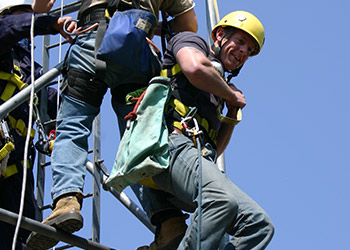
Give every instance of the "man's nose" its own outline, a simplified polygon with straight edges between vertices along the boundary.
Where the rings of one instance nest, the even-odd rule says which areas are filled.
[[[240,50],[243,56],[249,56],[249,46],[245,44],[240,46]]]

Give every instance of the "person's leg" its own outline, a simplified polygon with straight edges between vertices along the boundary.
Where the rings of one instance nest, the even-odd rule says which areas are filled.
[[[201,240],[201,249],[217,249],[221,239],[226,231],[235,223],[242,227],[247,226],[246,222],[240,222],[239,219],[242,203],[249,203],[246,199],[246,195],[236,187],[228,177],[218,169],[214,162],[206,159],[202,157],[202,217]],[[192,140],[182,135],[169,135],[170,159],[170,165],[169,169],[154,177],[155,183],[163,190],[172,194],[177,198],[190,205],[197,208],[198,188],[197,172],[198,168],[198,152],[194,145]],[[178,249],[196,249],[198,214],[198,209],[196,209],[192,217],[192,221]],[[260,233],[252,238],[260,238]],[[256,227],[260,228],[261,224]]]
[[[233,185],[231,192],[234,193],[238,203],[238,207],[239,207],[237,216],[233,223],[228,227],[227,232],[228,234],[232,235],[232,236],[229,242],[225,247],[224,250],[237,250],[252,249],[256,250],[265,249],[271,240],[273,236],[274,232],[274,227],[269,217],[265,211],[253,200],[246,194],[235,185]]]
[[[80,35],[71,47],[65,62],[68,69],[67,75],[65,75],[65,88],[61,100],[60,109],[56,121],[57,123],[56,134],[51,160],[53,183],[51,192],[54,208],[50,216],[45,219],[43,223],[53,226],[70,233],[79,230],[83,225],[83,219],[80,213],[81,205],[81,194],[83,190],[88,148],[88,138],[91,132],[93,120],[98,115],[103,97],[108,87],[102,82],[94,79],[94,49],[96,30]],[[33,249],[48,249],[55,245],[58,241],[33,232],[27,240],[28,248]]]
[[[72,193],[82,193],[86,169],[86,165],[88,150],[88,138],[91,132],[93,120],[99,114],[99,108],[86,103],[70,96],[63,95],[61,105],[57,119],[56,138],[54,144],[51,160],[51,164],[53,177],[53,183],[51,193],[54,201],[63,194]]]
[[[88,104],[67,95],[63,95],[60,108],[57,119],[56,137],[51,158],[51,162],[53,181],[51,192],[53,200],[54,211],[42,222],[45,224],[59,228],[70,233],[77,231],[83,226],[83,219],[80,213],[81,205],[80,197],[77,195],[83,193],[84,180],[85,174],[88,149],[88,136],[90,135],[93,120],[99,112],[99,108]],[[27,241],[27,245],[29,249],[35,249],[39,246],[43,249],[47,249],[57,244],[57,240],[33,232],[29,237]]]
[[[131,188],[150,219],[152,224],[156,226],[155,240],[148,246],[143,246],[137,249],[139,250],[150,249],[148,250],[157,249],[161,249],[165,247],[171,247],[176,248],[180,242],[186,230],[187,226],[185,222],[188,216],[183,214],[182,211],[169,202],[166,197],[163,197],[164,193],[139,184],[131,185]],[[134,109],[134,105],[127,105],[121,102],[121,95],[125,95],[117,91],[117,89],[112,89],[112,106],[117,116],[120,134],[122,136],[126,128],[126,124],[124,117]],[[117,95],[120,98],[116,98]]]
[[[18,173],[1,181],[0,188],[0,207],[7,210],[18,214],[20,206],[21,193],[23,176],[23,168],[21,168],[21,161],[16,164],[18,167]],[[32,169],[27,168],[27,176],[26,189],[24,201],[24,205],[23,216],[34,219],[35,215],[35,207],[36,205],[34,195],[34,181]],[[0,249],[11,249],[15,229],[15,225],[9,224],[0,220]],[[20,228],[19,231],[16,244],[16,249],[26,249],[25,243],[30,231]]]

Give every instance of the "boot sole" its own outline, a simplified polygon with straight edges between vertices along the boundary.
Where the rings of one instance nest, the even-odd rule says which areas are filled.
[[[64,231],[68,233],[72,233],[79,230],[83,227],[83,219],[80,213],[67,213],[59,216],[49,221],[45,224],[56,228]],[[51,248],[57,244],[59,240],[42,235],[36,232],[32,232],[29,236],[26,243],[29,250],[45,250]]]

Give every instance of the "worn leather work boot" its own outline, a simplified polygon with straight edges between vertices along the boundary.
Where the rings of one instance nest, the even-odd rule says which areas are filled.
[[[55,208],[52,212],[42,223],[51,226],[69,233],[72,233],[81,229],[83,225],[83,218],[80,212],[81,205],[77,197],[73,194],[74,195],[65,196],[59,199],[56,204]],[[58,243],[58,240],[53,238],[48,237],[35,232],[32,232],[29,236],[26,243],[29,250],[45,250],[50,248],[54,246]]]
[[[185,220],[190,216],[185,214],[183,215],[174,217],[167,220],[162,223],[161,224],[160,230],[159,234],[155,236],[155,241],[150,244],[150,246],[141,246],[136,250],[176,250],[181,241],[185,234],[187,227]]]

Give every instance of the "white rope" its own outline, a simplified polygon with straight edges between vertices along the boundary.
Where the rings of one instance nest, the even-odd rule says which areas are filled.
[[[24,202],[26,186],[27,176],[27,167],[28,151],[31,133],[32,123],[33,123],[32,119],[33,113],[34,87],[34,31],[35,15],[33,11],[32,15],[31,24],[30,36],[31,48],[31,89],[30,98],[29,111],[29,115],[25,145],[24,151],[23,168],[23,173],[22,188],[20,206],[17,222],[13,239],[12,248],[12,250],[15,250],[16,246],[17,239],[20,226],[24,208]]]

